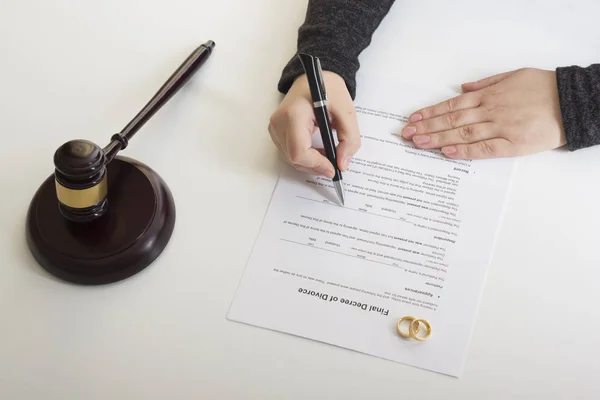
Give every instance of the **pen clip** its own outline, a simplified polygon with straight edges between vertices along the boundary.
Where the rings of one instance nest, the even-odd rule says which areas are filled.
[[[327,91],[324,82],[320,60],[318,57],[315,57],[316,61],[317,72],[318,74],[319,84],[321,88],[323,94],[324,100],[328,100]]]

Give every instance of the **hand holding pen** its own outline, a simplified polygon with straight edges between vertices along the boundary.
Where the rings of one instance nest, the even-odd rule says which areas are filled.
[[[318,128],[307,76],[302,75],[292,84],[285,97],[270,119],[269,132],[274,143],[288,162],[299,170],[316,175],[322,175],[332,179],[335,174],[334,166],[328,159],[323,149],[312,148],[312,136],[316,133]],[[327,104],[328,110],[331,115],[331,125],[336,131],[339,143],[337,147],[337,166],[341,172],[345,172],[351,159],[361,146],[360,138],[354,106],[344,80],[339,75],[326,70],[322,73],[328,96]]]

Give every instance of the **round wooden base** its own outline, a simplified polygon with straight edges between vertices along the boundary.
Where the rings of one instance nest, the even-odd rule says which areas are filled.
[[[32,199],[27,216],[26,235],[28,245],[35,259],[46,271],[62,280],[78,284],[95,285],[111,283],[128,278],[150,265],[162,252],[170,240],[175,225],[175,205],[171,192],[162,178],[146,165],[125,157],[118,156],[107,166],[108,180],[108,212],[96,221],[81,223],[72,222],[63,217],[59,211],[53,174],[45,180]]]

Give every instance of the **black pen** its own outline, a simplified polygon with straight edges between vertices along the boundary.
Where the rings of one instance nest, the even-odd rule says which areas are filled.
[[[342,205],[344,205],[344,192],[342,176],[337,163],[337,157],[334,138],[330,124],[328,111],[326,106],[327,94],[323,79],[320,61],[317,57],[302,53],[298,55],[307,76],[315,114],[321,135],[326,156],[332,164],[334,168],[335,174],[332,180],[336,191]]]

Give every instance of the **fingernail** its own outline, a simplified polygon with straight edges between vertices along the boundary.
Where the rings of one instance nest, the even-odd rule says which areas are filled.
[[[342,162],[343,168],[345,170],[347,170],[349,166],[350,162],[350,157],[345,157],[343,160],[343,164]]]
[[[413,137],[413,142],[417,144],[425,144],[429,142],[430,140],[430,136],[426,135],[418,135]]]
[[[408,126],[403,129],[403,135],[407,138],[409,138],[416,133],[416,128],[412,126]]]
[[[411,115],[409,119],[409,122],[417,122],[421,120],[422,120],[422,115],[418,113]]]
[[[447,155],[449,155],[453,154],[457,152],[457,150],[455,146],[451,146],[447,147],[444,147],[442,150],[443,153]]]

